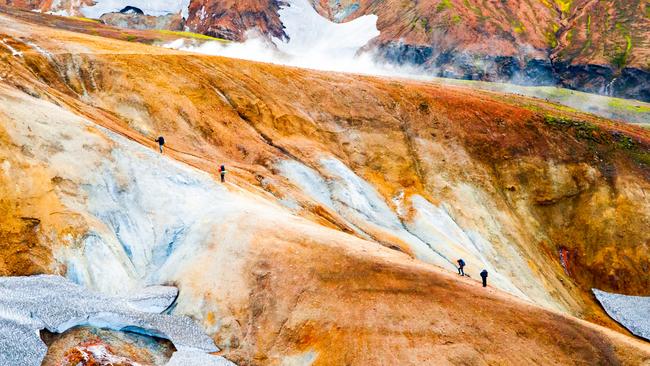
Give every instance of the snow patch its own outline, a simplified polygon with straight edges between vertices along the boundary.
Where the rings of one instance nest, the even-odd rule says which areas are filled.
[[[444,205],[439,207],[432,204],[419,194],[410,197],[410,207],[406,201],[403,190],[391,199],[396,209],[396,214],[388,205],[372,185],[356,174],[341,161],[331,157],[325,157],[319,160],[319,171],[293,160],[285,160],[275,164],[281,175],[288,179],[304,193],[316,201],[336,211],[354,228],[360,231],[361,236],[382,232],[400,239],[408,245],[418,259],[452,270],[456,270],[455,261],[462,257],[468,264],[467,271],[477,278],[480,271],[485,268],[490,272],[490,282],[502,289],[523,298],[528,299],[509,279],[497,270],[499,256],[493,245],[478,232],[464,229],[456,222]],[[406,214],[412,211],[412,218]]]
[[[407,231],[398,217],[390,208],[373,186],[357,175],[339,160],[331,157],[324,157],[319,160],[319,169],[321,173],[296,161],[285,160],[277,164],[280,174],[289,179],[307,195],[316,201],[338,212],[357,233],[360,237],[372,240],[376,235],[395,237],[407,244],[417,258],[443,267],[452,268],[449,259],[442,257],[431,249],[428,245]]]
[[[336,23],[320,16],[307,0],[290,0],[281,4],[279,12],[280,19],[285,28],[287,39],[274,38],[272,42],[252,30],[246,33],[246,41],[242,43],[234,42],[227,43],[215,41],[203,42],[180,39],[164,45],[162,47],[207,54],[321,70],[392,76],[408,76],[420,78],[422,74],[416,67],[395,65],[380,61],[374,51],[363,51],[363,47],[367,46],[371,40],[380,34],[376,27],[377,15],[365,15],[345,23]]]
[[[319,352],[313,351],[309,351],[304,353],[295,355],[285,356],[282,360],[280,366],[307,366],[312,365],[317,358]]]
[[[211,338],[204,333],[200,327],[187,317],[144,312],[133,307],[132,299],[116,297],[109,297],[90,291],[59,276],[41,275],[28,277],[0,277],[0,290],[3,295],[0,299],[0,364],[5,365],[37,366],[42,362],[46,348],[39,336],[39,330],[46,329],[52,332],[62,333],[75,326],[88,325],[120,331],[126,330],[169,339],[177,349],[199,354],[218,351]],[[170,290],[159,287],[143,291],[148,303],[155,303],[157,307],[170,306]],[[110,355],[103,354],[101,349],[93,349],[92,352],[102,357]]]
[[[610,293],[596,289],[592,289],[592,291],[607,313],[611,317],[631,332],[636,335],[650,341],[650,297],[632,296]]]
[[[454,261],[462,257],[467,264],[465,271],[478,279],[478,273],[483,269],[487,269],[490,275],[490,282],[499,288],[526,299],[526,295],[517,288],[509,279],[498,272],[493,262],[497,261],[498,255],[492,244],[476,231],[466,231],[457,223],[446,208],[435,206],[420,195],[412,195],[411,200],[415,214],[412,219],[404,223],[411,232],[446,257]]]
[[[275,38],[275,43],[279,49],[287,54],[304,58],[303,63],[311,64],[323,57],[331,57],[333,52],[337,57],[349,60],[355,57],[358,50],[380,34],[376,26],[378,17],[374,15],[364,15],[350,22],[338,24],[330,21],[318,14],[308,0],[288,0],[287,5],[280,7],[279,16],[289,40],[285,42]]]

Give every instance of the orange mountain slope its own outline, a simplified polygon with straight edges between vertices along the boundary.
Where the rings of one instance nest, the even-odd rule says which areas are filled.
[[[592,0],[515,0],[503,1],[463,0],[384,1],[364,0],[316,1],[312,0],[310,4],[323,16],[335,22],[345,22],[370,13],[378,16],[377,27],[381,34],[371,43],[379,49],[378,55],[392,62],[418,65],[428,74],[466,79],[495,80],[538,85],[556,85],[589,92],[650,101],[650,4],[645,0],[596,1]],[[288,39],[279,11],[281,7],[308,0],[256,0],[234,1],[191,0],[187,5],[184,29],[221,38],[242,41],[249,30],[280,39]],[[66,0],[54,2],[43,1],[0,1],[0,3],[26,9],[80,16],[84,7],[92,7],[93,3]]]
[[[647,130],[586,115],[538,100],[433,83],[320,72],[174,51],[121,40],[121,36],[107,31],[104,37],[48,27],[51,18],[34,16],[28,21],[0,13],[0,193],[0,237],[0,271],[4,276],[59,272],[100,291],[120,292],[148,282],[176,284],[181,290],[175,312],[191,316],[201,323],[227,357],[243,365],[297,363],[332,364],[642,364],[650,362],[650,345],[628,336],[603,313],[588,290],[593,287],[630,294],[648,295],[650,199],[650,136]],[[461,278],[449,272],[458,257],[467,259],[470,278]],[[490,287],[484,289],[475,281],[481,268],[490,268]],[[225,186],[216,182],[216,167],[224,162],[229,170]],[[168,143],[161,157],[153,140],[162,134]]]

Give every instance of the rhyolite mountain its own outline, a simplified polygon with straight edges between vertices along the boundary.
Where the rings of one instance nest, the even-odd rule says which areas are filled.
[[[148,40],[171,36],[166,31],[121,29],[89,21],[0,7],[0,276],[60,275],[83,287],[119,299],[152,285],[171,285],[179,291],[170,313],[194,319],[229,359],[240,365],[436,365],[440,364],[509,365],[642,365],[650,363],[650,344],[634,337],[604,313],[590,289],[644,297],[650,296],[650,132],[642,127],[604,119],[538,99],[425,81],[318,71],[200,54],[142,44]],[[164,365],[173,345],[149,343],[120,331],[113,318],[109,331],[86,326],[44,336],[49,346],[46,365],[78,365],[79,359],[111,358],[123,362]],[[0,302],[0,321],[22,319],[4,298]],[[456,259],[464,258],[470,278],[456,275]],[[225,183],[221,184],[216,170],[223,163],[229,170]],[[162,134],[168,142],[161,156],[154,140]],[[483,267],[490,272],[486,289],[477,280]]]
[[[428,74],[456,78],[501,81],[539,85],[556,85],[589,92],[650,101],[650,2],[643,0],[596,1],[592,0],[510,0],[504,1],[466,0],[336,0],[310,0],[311,5],[322,15],[335,22],[345,22],[367,14],[378,15],[377,27],[382,34],[369,44],[379,49],[379,56],[394,63],[419,65]],[[106,16],[105,20],[121,26],[129,25],[140,28],[153,25],[168,24],[172,27],[238,41],[244,40],[247,30],[253,29],[271,37],[282,39],[286,36],[277,10],[291,2],[274,0],[219,1],[209,0],[173,0],[160,2],[165,6],[153,9],[160,14],[145,14],[142,21],[125,20],[123,16]],[[26,8],[71,15],[92,14],[98,18],[101,14],[84,11],[95,3],[140,6],[141,1],[91,2],[2,0],[0,3]],[[166,7],[172,12],[182,13],[185,21],[155,22],[144,18],[151,15],[164,16],[158,11]]]

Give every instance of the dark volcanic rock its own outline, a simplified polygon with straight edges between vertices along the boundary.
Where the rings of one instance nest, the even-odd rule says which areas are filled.
[[[387,61],[395,64],[420,66],[423,71],[435,76],[472,80],[507,82],[525,85],[557,85],[572,89],[595,93],[650,102],[650,72],[634,68],[625,68],[619,71],[611,66],[571,64],[560,62],[553,63],[550,59],[538,59],[521,60],[511,56],[501,56],[479,55],[463,52],[437,50],[433,47],[411,45],[401,42],[383,44],[378,47],[381,56]]]

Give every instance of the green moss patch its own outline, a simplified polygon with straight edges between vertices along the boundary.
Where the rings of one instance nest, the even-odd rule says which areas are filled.
[[[518,34],[524,33],[526,30],[526,29],[522,22],[518,21],[513,21],[512,25],[513,27],[514,32]]]
[[[558,46],[557,32],[558,32],[560,28],[559,25],[554,23],[549,27],[545,33],[546,41],[550,48],[554,48]]]
[[[650,149],[640,144],[633,138],[620,131],[607,131],[592,123],[569,118],[550,115],[545,115],[544,118],[545,123],[555,128],[568,132],[573,132],[574,136],[579,140],[586,141],[590,149],[598,151],[602,155],[607,155],[613,152],[618,151],[624,152],[637,163],[642,165],[646,168],[650,168]]]
[[[225,39],[214,37],[209,36],[197,33],[182,31],[160,30],[157,31],[161,33],[168,35],[175,35],[180,37],[198,39],[202,40],[217,41],[224,43],[229,43],[230,41]]]
[[[572,1],[573,0],[554,0],[555,3],[558,7],[562,13],[565,16],[569,14],[571,9]]]
[[[441,0],[436,7],[436,13],[439,13],[453,8],[453,6],[450,0]]]
[[[558,117],[550,115],[546,115],[545,118],[546,123],[552,126],[564,129],[571,129],[577,139],[588,140],[599,143],[602,142],[601,137],[601,131],[599,127],[593,124],[588,122],[575,120],[564,117]]]
[[[629,31],[622,26],[624,25],[617,23],[615,28],[618,32],[622,34],[625,41],[625,45],[617,45],[614,51],[614,55],[612,59],[612,64],[618,68],[622,68],[626,66],[629,60],[629,58],[633,46],[632,42],[632,38]]]
[[[87,18],[83,17],[71,16],[70,19],[73,19],[85,22],[94,23],[100,23],[102,22],[96,19]]]

